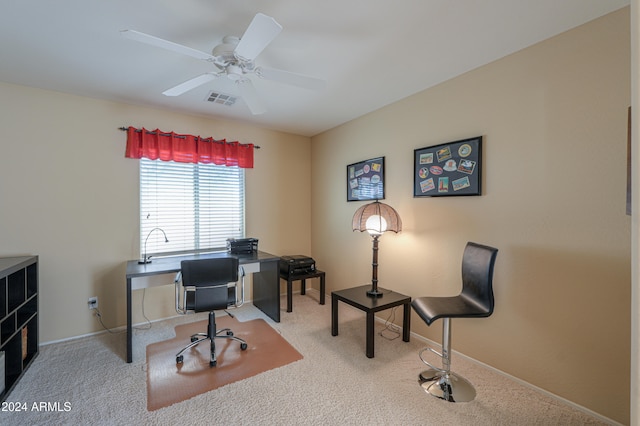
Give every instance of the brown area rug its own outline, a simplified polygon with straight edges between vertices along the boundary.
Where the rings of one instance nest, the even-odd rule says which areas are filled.
[[[240,343],[229,339],[216,339],[217,367],[209,367],[210,353],[210,345],[208,341],[200,344],[184,353],[184,363],[176,364],[176,353],[190,342],[190,335],[200,332],[206,332],[208,321],[202,321],[176,326],[176,338],[148,345],[146,350],[147,356],[147,410],[152,411],[177,403],[214,389],[302,359],[302,355],[285,340],[281,335],[262,319],[241,322],[226,315],[216,318],[217,329],[231,328],[235,335],[246,340],[248,347],[244,352],[240,348]]]

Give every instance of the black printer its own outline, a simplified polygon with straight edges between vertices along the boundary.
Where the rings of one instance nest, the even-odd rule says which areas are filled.
[[[302,255],[287,255],[280,257],[279,265],[280,269],[280,275],[284,276],[301,275],[315,272],[316,268],[314,259],[310,257]]]

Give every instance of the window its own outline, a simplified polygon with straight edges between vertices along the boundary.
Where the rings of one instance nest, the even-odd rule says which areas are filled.
[[[142,158],[140,162],[140,255],[176,254],[226,248],[226,239],[231,238],[244,238],[244,168],[221,166],[210,164],[179,163],[171,161],[150,160]],[[162,231],[166,234],[167,243]]]

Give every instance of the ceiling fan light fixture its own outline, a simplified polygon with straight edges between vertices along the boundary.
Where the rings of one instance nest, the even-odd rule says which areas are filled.
[[[230,64],[226,69],[227,74],[227,78],[235,82],[244,79],[243,74],[243,69],[239,66],[234,64]]]

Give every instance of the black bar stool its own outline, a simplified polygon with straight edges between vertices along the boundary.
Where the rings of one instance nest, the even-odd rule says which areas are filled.
[[[431,347],[422,348],[419,355],[422,361],[430,368],[420,373],[419,378],[421,385],[426,392],[436,397],[452,402],[466,402],[471,401],[475,398],[476,392],[473,386],[469,381],[450,371],[451,357],[451,318],[464,318],[487,317],[492,314],[494,307],[494,301],[492,284],[494,265],[498,250],[494,248],[474,243],[469,241],[465,248],[462,261],[462,291],[459,295],[451,297],[422,297],[412,300],[412,307],[421,318],[428,325],[439,318],[443,318],[442,354]],[[442,368],[436,367],[424,359],[422,354],[426,351],[432,352],[442,359]]]

